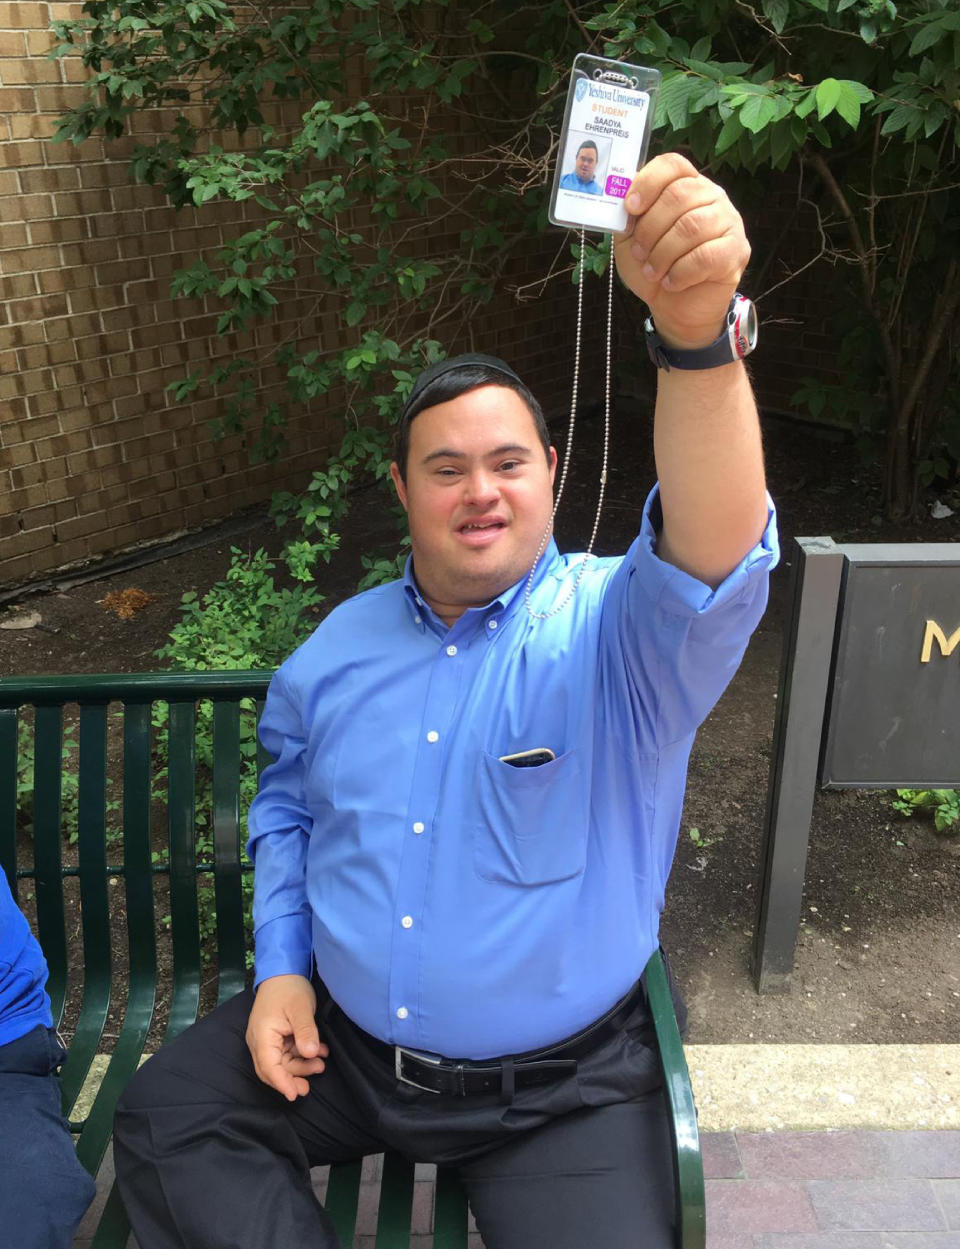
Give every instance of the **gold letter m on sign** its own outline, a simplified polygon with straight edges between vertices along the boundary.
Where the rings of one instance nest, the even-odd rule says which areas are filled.
[[[932,651],[933,641],[937,641],[942,657],[948,657],[960,644],[960,626],[955,630],[948,639],[936,621],[927,619],[926,623],[921,654],[921,662],[926,663],[930,661]]]

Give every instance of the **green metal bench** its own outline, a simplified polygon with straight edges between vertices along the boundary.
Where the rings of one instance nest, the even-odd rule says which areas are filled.
[[[167,672],[151,674],[0,679],[0,861],[16,898],[19,883],[32,882],[38,935],[48,960],[54,1019],[62,1022],[69,988],[82,982],[82,996],[62,1081],[64,1113],[69,1117],[102,1044],[111,1003],[122,1008],[122,1023],[96,1095],[83,1120],[70,1120],[81,1162],[95,1177],[108,1147],[116,1100],[141,1059],[158,1004],[156,879],[168,883],[173,972],[165,1039],[169,1040],[198,1018],[204,970],[197,882],[211,874],[217,914],[215,960],[218,1002],[239,992],[247,981],[243,878],[239,811],[242,699],[260,715],[270,675],[264,672],[198,673]],[[673,1138],[676,1175],[678,1249],[705,1249],[704,1187],[695,1107],[664,966],[658,951],[646,967],[645,979],[658,1039]],[[413,1165],[387,1154],[383,1167],[375,1249],[406,1249],[409,1243],[414,1179]],[[468,1233],[467,1203],[454,1173],[439,1169],[435,1188],[433,1249],[466,1249]],[[197,707],[202,699],[212,708],[212,856],[197,855]],[[325,1203],[345,1248],[353,1244],[361,1176],[360,1161],[331,1167]],[[125,1002],[117,1003],[116,968],[112,966],[110,898],[114,877],[123,878],[129,960]],[[33,852],[18,856],[18,762],[32,751],[35,762],[32,792]],[[91,1249],[121,1249],[130,1230],[116,1186],[109,1191]],[[167,709],[166,779],[162,801],[153,792],[157,766],[154,707]],[[64,881],[78,876],[83,932],[78,938],[66,932]],[[75,850],[65,863],[61,800],[66,788],[76,795]],[[108,776],[122,781],[121,806],[108,816]],[[77,747],[64,754],[64,723]],[[258,752],[257,771],[267,761]]]

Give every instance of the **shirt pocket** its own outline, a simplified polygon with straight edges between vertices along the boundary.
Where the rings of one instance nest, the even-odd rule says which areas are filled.
[[[584,870],[588,829],[588,802],[578,751],[573,750],[537,767],[517,768],[485,752],[481,756],[478,780],[479,820],[473,825],[473,852],[475,872],[485,880],[528,886],[557,882],[579,876]]]

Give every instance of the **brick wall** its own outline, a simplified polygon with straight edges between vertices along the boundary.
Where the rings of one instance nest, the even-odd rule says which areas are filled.
[[[263,405],[282,399],[281,374],[269,365],[270,350],[287,336],[330,351],[344,345],[335,316],[319,314],[307,299],[285,301],[281,320],[223,340],[212,335],[216,315],[201,304],[169,299],[171,275],[205,248],[209,255],[257,210],[232,204],[175,212],[158,189],[133,184],[126,165],[133,138],[105,145],[95,138],[79,146],[48,143],[56,118],[83,98],[83,68],[77,60],[47,61],[51,21],[80,16],[79,4],[0,3],[0,585],[7,585],[210,523],[268,498],[274,489],[301,485],[338,435],[343,397],[333,394],[300,413],[290,428],[287,454],[272,464],[251,465],[242,435],[215,441],[208,424],[221,410],[215,398],[177,405],[166,393],[167,385],[194,367],[254,346],[263,355],[258,394]],[[572,354],[573,292],[565,279],[552,284],[543,296],[519,302],[505,295],[447,348],[487,350],[509,358],[540,395],[548,412],[565,413]],[[768,408],[784,410],[802,375],[832,370],[832,349],[819,324],[831,274],[820,265],[763,303],[764,343],[753,364],[761,401]],[[762,285],[771,285],[789,264],[797,268],[808,256],[813,234],[803,215],[785,240],[779,237],[792,212],[795,191],[787,180],[744,212],[761,254],[772,247],[779,252]],[[551,230],[510,265],[508,283],[519,286],[544,276],[555,256],[559,236]],[[600,359],[590,340],[602,326],[588,315],[585,362]],[[148,116],[135,118],[139,130],[155,125]],[[643,351],[631,342],[631,358]]]
[[[208,423],[220,411],[216,399],[176,405],[164,389],[193,366],[253,345],[264,353],[290,334],[329,351],[343,346],[334,318],[320,316],[307,300],[285,302],[282,320],[224,340],[211,336],[216,317],[199,303],[169,299],[170,277],[202,248],[213,250],[256,210],[242,204],[175,212],[158,189],[133,184],[125,160],[133,141],[51,144],[56,118],[83,98],[83,68],[77,60],[47,61],[51,21],[80,16],[80,5],[0,2],[0,460],[0,585],[7,585],[211,522],[268,498],[274,489],[302,485],[341,429],[337,394],[303,412],[290,428],[286,456],[271,464],[251,465],[242,435],[215,442]],[[472,328],[475,347],[505,355],[541,389],[548,406],[567,388],[556,362],[568,357],[572,316],[565,286],[561,296],[520,303],[505,297]],[[553,235],[512,265],[509,280],[518,283],[542,275],[557,245]],[[258,378],[262,405],[282,399],[279,371],[266,366]]]

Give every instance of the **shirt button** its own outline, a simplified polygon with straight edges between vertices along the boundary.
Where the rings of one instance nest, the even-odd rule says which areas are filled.
[[[449,645],[446,649],[446,654],[451,657],[455,656],[457,653],[457,647],[454,645]]]
[[[430,730],[426,735],[427,741],[431,743],[435,743],[439,740],[439,736],[438,732]]]
[[[422,834],[425,830],[425,826],[423,822],[418,821],[412,824],[412,829],[415,834]]]
[[[488,621],[488,628],[491,630],[495,630],[498,626],[498,622],[495,618]]]
[[[414,623],[418,625],[421,624],[421,618],[418,614],[414,618]]]
[[[414,922],[412,916],[407,915],[401,918],[401,923],[403,928],[408,929],[412,928]]]
[[[407,1007],[402,1006],[397,1009],[396,1014],[397,1018],[401,1020],[405,1020],[408,1016],[409,1013]]]

